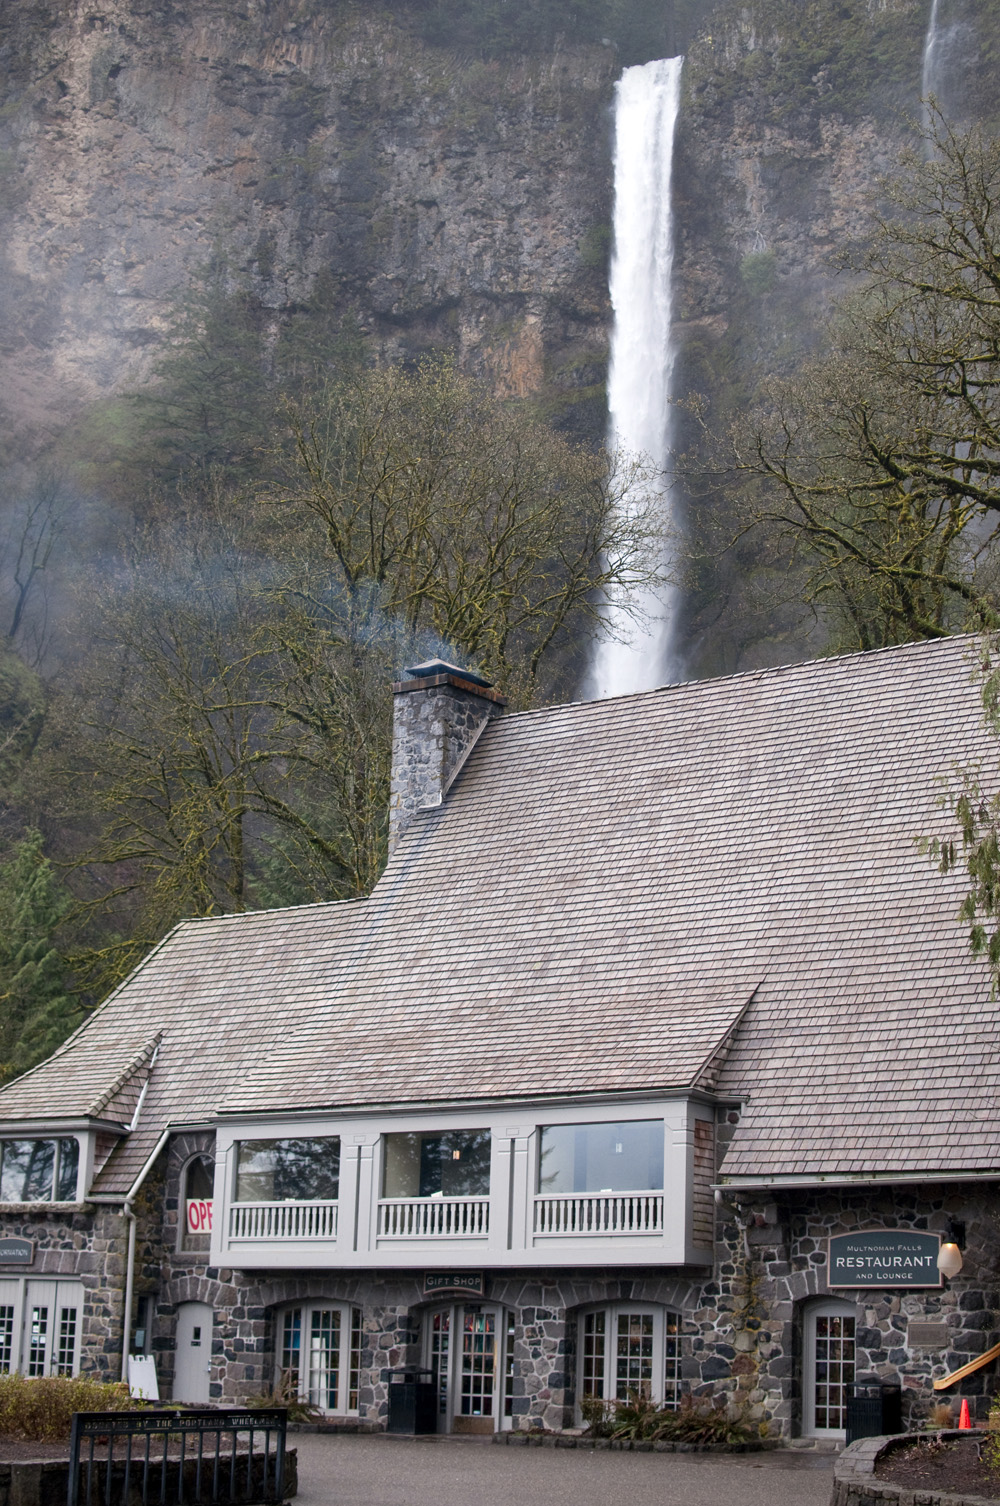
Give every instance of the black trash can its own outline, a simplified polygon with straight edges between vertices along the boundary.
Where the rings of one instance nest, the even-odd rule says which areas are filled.
[[[435,1433],[437,1424],[436,1403],[436,1388],[433,1381],[433,1372],[428,1369],[408,1369],[388,1373],[388,1415],[387,1432],[412,1435]]]
[[[885,1381],[877,1376],[862,1376],[846,1388],[846,1441],[848,1445],[861,1438],[884,1436],[902,1432],[901,1385],[896,1383]]]

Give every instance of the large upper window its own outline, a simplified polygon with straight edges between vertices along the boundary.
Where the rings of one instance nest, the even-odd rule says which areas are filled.
[[[77,1200],[79,1161],[79,1141],[75,1138],[45,1140],[6,1140],[0,1143],[0,1203],[52,1201],[72,1202]]]
[[[490,1181],[491,1133],[485,1129],[424,1133],[397,1133],[385,1135],[384,1198],[488,1196]]]
[[[656,1190],[663,1188],[664,1158],[664,1128],[662,1120],[636,1120],[623,1122],[542,1126],[540,1140],[539,1189],[541,1193],[561,1194]]]
[[[270,1202],[338,1199],[339,1186],[340,1137],[249,1140],[237,1144],[235,1201],[240,1202]]]

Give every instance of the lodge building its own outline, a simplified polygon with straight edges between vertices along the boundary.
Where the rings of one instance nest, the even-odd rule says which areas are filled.
[[[515,715],[482,679],[440,662],[414,667],[396,687],[390,863],[369,899],[183,922],[52,1058],[0,1092],[0,1369],[118,1376],[128,1355],[151,1355],[163,1397],[238,1400],[284,1385],[346,1427],[384,1427],[390,1374],[412,1365],[432,1372],[441,1431],[573,1427],[583,1397],[718,1395],[770,1436],[842,1437],[844,1386],[862,1372],[900,1380],[911,1419],[957,1393],[932,1384],[987,1354],[1000,1336],[1000,1238],[997,1003],[958,917],[961,877],[941,877],[917,843],[945,828],[938,777],[997,753],[982,724],[968,640],[945,640]],[[960,1390],[982,1409],[997,1372],[995,1358],[970,1371]],[[944,1238],[961,1246],[962,1271],[945,1278],[936,1259]]]

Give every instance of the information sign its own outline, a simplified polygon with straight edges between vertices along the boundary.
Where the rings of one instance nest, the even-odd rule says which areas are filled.
[[[0,1264],[22,1264],[29,1265],[33,1263],[35,1247],[34,1241],[27,1239],[11,1237],[0,1239]]]

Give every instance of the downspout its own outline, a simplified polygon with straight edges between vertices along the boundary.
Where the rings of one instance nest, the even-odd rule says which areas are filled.
[[[121,1378],[123,1382],[128,1382],[128,1364],[130,1344],[131,1318],[134,1284],[134,1272],[137,1219],[130,1201],[127,1197],[122,1206],[123,1215],[128,1222],[128,1238],[123,1317],[123,1336]]]

